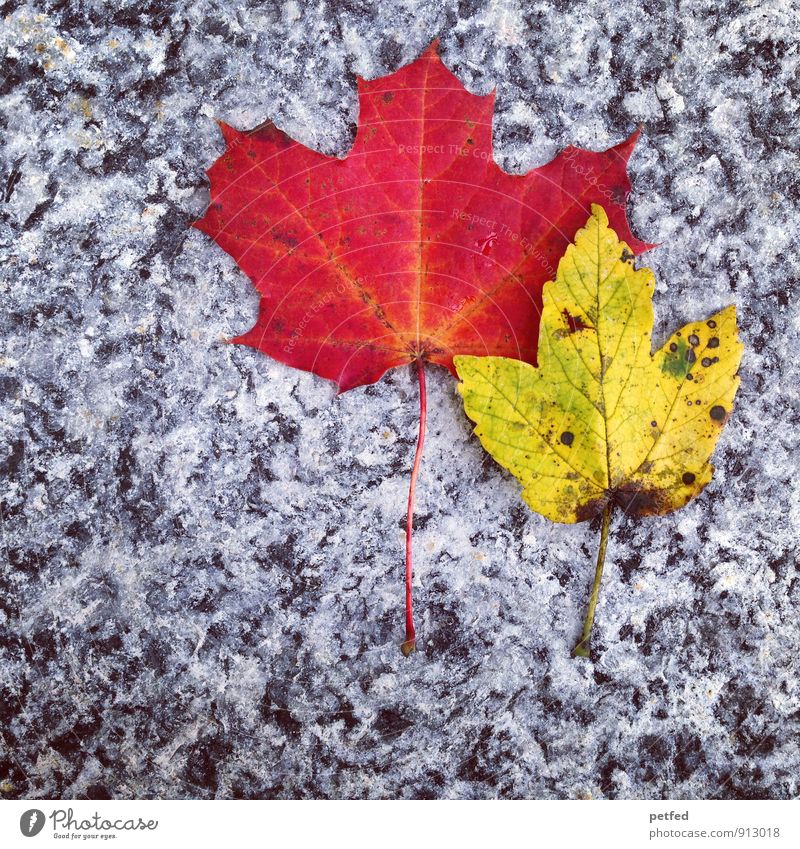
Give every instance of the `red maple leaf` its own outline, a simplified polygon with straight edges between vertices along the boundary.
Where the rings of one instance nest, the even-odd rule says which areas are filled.
[[[250,278],[261,296],[256,326],[232,341],[255,347],[282,362],[337,382],[340,392],[376,381],[391,367],[415,362],[420,382],[421,416],[419,438],[409,493],[406,576],[406,652],[413,650],[415,637],[411,609],[411,538],[414,489],[424,437],[426,399],[423,362],[439,364],[453,372],[454,354],[508,356],[536,363],[542,284],[555,277],[557,263],[596,202],[602,204],[614,229],[637,254],[650,247],[632,235],[625,216],[625,202],[630,186],[625,167],[638,134],[606,152],[594,153],[570,147],[548,164],[519,177],[502,171],[493,160],[492,120],[495,95],[472,96],[441,62],[435,42],[417,61],[388,76],[372,81],[358,79],[360,118],[354,146],[344,160],[325,156],[294,141],[271,123],[243,133],[221,123],[227,149],[209,170],[212,199],[204,218],[194,224],[227,251]]]

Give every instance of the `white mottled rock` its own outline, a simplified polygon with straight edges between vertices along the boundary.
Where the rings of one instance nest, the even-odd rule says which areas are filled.
[[[800,791],[797,538],[800,321],[797,302],[799,215],[798,6],[792,2],[542,0],[538,2],[248,2],[0,2],[0,203],[2,562],[0,569],[0,789],[23,798],[139,797],[734,797],[796,798]],[[614,525],[591,662],[571,660],[593,569],[596,528],[554,526],[524,508],[514,482],[485,457],[469,430],[449,375],[429,373],[429,434],[418,490],[416,600],[421,652],[406,660],[401,655],[404,498],[416,431],[417,399],[413,375],[401,370],[337,398],[330,384],[224,341],[252,324],[258,299],[230,258],[190,225],[208,200],[205,170],[223,150],[216,118],[246,129],[270,118],[295,138],[332,156],[346,156],[357,119],[355,74],[374,78],[410,61],[438,35],[446,64],[477,94],[498,88],[494,127],[497,163],[514,172],[536,167],[570,142],[604,149],[643,127],[630,167],[634,188],[628,211],[638,236],[661,244],[645,258],[658,275],[656,335],[735,301],[746,347],[738,403],[717,451],[715,482],[679,515]]]

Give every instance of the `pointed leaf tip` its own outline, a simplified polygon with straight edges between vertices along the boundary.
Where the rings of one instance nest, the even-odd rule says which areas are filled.
[[[625,163],[627,163],[642,133],[642,126],[640,125],[625,139],[611,149],[621,155]]]
[[[591,217],[595,219],[599,227],[607,228],[609,224],[609,220],[605,210],[599,203],[591,203]],[[590,222],[587,222],[587,229],[588,227]]]
[[[239,136],[243,134],[221,119],[216,119],[216,122],[222,134],[227,146],[228,146]]]

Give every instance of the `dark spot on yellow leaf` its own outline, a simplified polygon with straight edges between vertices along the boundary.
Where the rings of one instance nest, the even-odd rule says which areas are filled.
[[[575,512],[577,522],[589,521],[602,514],[608,502],[608,496],[593,499],[583,504],[579,504]]]
[[[706,323],[709,328],[716,328],[717,324],[714,320],[708,320]]]
[[[682,480],[685,485],[690,485],[694,483],[696,477],[693,473],[689,472],[684,472],[682,476]]]
[[[571,315],[568,309],[564,308],[561,313],[565,318],[568,327],[569,333],[574,333],[582,330],[593,329],[590,325],[586,324],[582,317]]]
[[[574,439],[574,435],[571,431],[566,431],[561,434],[560,439],[563,444],[569,446],[573,443]]]
[[[683,339],[678,339],[678,341],[670,344],[670,355],[665,356],[661,364],[662,371],[673,376],[678,379],[683,379],[690,367],[689,353],[694,354]]]
[[[725,408],[719,405],[716,405],[711,408],[709,415],[715,421],[724,421],[726,417],[726,412]]]
[[[708,367],[712,364],[712,360],[708,357],[704,357],[701,361],[701,365],[704,367]]]
[[[693,363],[696,359],[696,355],[693,349],[690,348],[686,350],[685,358],[688,363]]]
[[[695,334],[691,334],[688,338],[689,343],[693,346],[696,346],[700,344],[700,340],[699,337]]]
[[[655,428],[656,426],[657,428],[657,423],[654,419],[654,421],[651,421],[651,427]]]
[[[720,341],[718,337],[711,337],[708,342],[707,348],[713,348],[711,349],[719,347]]]
[[[643,515],[658,515],[664,511],[667,500],[663,492],[657,489],[647,489],[638,484],[627,483],[612,491],[610,495],[615,505],[622,509],[626,514]]]
[[[688,381],[692,381],[694,378],[692,374],[691,373],[687,373],[686,378]]]

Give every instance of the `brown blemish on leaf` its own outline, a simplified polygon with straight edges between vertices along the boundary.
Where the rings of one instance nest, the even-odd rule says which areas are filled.
[[[248,134],[251,138],[259,142],[276,146],[284,149],[292,146],[295,142],[275,125],[272,121],[267,121],[254,129]]]
[[[711,419],[717,422],[725,422],[727,415],[725,408],[719,405],[714,405],[709,412]]]
[[[638,484],[626,483],[611,492],[611,497],[615,505],[627,514],[642,515],[658,515],[665,512],[666,499],[664,493],[658,490],[642,488]]]
[[[294,248],[298,246],[299,243],[297,238],[288,232],[282,230],[274,229],[270,233],[272,238],[290,248]]]
[[[603,513],[608,502],[608,496],[594,499],[579,505],[575,511],[576,518],[577,522],[590,521]]]
[[[569,333],[573,333],[585,330],[594,330],[595,328],[585,322],[581,316],[573,316],[566,307],[562,311],[562,315],[564,316],[567,323]]]

